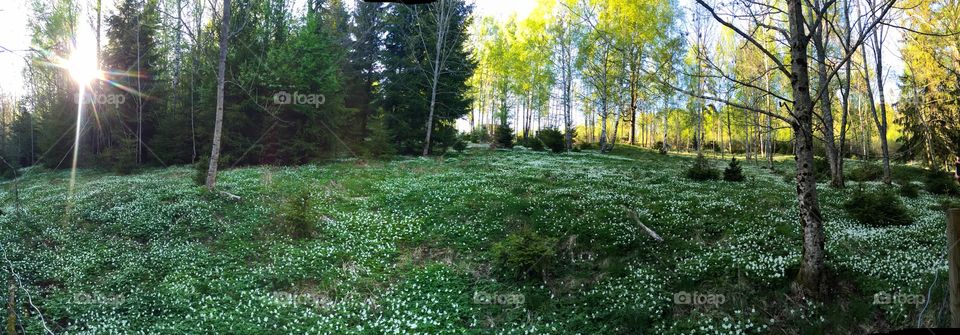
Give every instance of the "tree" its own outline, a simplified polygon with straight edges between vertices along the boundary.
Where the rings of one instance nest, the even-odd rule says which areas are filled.
[[[359,138],[366,138],[369,130],[368,125],[370,118],[375,117],[377,89],[375,85],[379,78],[380,74],[377,69],[377,58],[382,44],[378,34],[382,31],[383,9],[380,4],[372,3],[356,0],[354,4],[354,10],[350,27],[351,42],[348,49],[349,56],[346,58],[349,64],[347,71],[345,84],[347,92],[345,107],[357,109],[356,118]]]
[[[144,163],[144,143],[150,141],[157,131],[155,117],[163,107],[160,99],[144,99],[145,96],[154,96],[161,90],[154,78],[159,78],[160,48],[156,29],[159,25],[158,2],[154,1],[125,0],[118,5],[117,12],[107,18],[107,35],[109,42],[104,53],[104,67],[111,69],[108,80],[126,89],[114,88],[108,91],[117,96],[122,96],[124,102],[114,106],[102,105],[101,112],[116,112],[116,117],[106,117],[99,123],[101,127],[108,127],[107,132],[97,132],[108,136],[97,141],[105,145],[115,167],[126,169],[135,164]]]
[[[561,99],[565,150],[573,150],[573,117],[572,113],[573,105],[573,91],[575,52],[574,54],[575,38],[573,28],[571,21],[571,16],[568,11],[562,9],[555,12],[554,23],[548,27],[552,32],[554,51],[554,63],[559,72],[559,78],[558,82],[561,92]]]
[[[956,0],[935,0],[921,2],[907,10],[906,24],[914,29],[905,34],[905,43],[902,50],[906,71],[900,79],[901,95],[897,108],[901,116],[895,122],[904,129],[899,154],[902,159],[919,159],[932,169],[949,168],[960,147],[960,80],[960,69],[955,52],[960,43],[960,3]]]
[[[820,108],[821,122],[826,155],[830,167],[831,187],[844,188],[843,169],[842,143],[838,146],[835,133],[835,123],[832,103],[833,91],[829,89],[831,83],[827,81],[830,76],[829,72],[828,55],[830,44],[830,29],[828,20],[820,20],[821,27],[817,27],[810,36],[815,52],[816,73],[821,85],[824,89],[820,90],[819,102]],[[844,136],[846,116],[841,124],[840,137]],[[812,3],[816,7],[823,7],[823,1],[816,0]],[[849,43],[845,40],[844,47]],[[844,68],[849,69],[849,64]],[[845,12],[850,10],[846,7]]]
[[[209,166],[205,185],[208,190],[215,189],[220,153],[223,116],[224,92],[225,71],[228,42],[230,31],[231,0],[223,0],[219,41],[219,50],[216,99],[217,102],[215,122]]]
[[[423,153],[435,144],[442,146],[452,145],[455,135],[452,125],[454,120],[469,113],[472,102],[467,94],[469,90],[467,82],[477,64],[467,54],[465,32],[471,21],[469,17],[472,7],[460,0],[444,0],[433,5],[417,6],[391,5],[386,13],[384,51],[381,60],[385,73],[383,85],[385,124],[399,152],[404,154]]]
[[[821,78],[815,88],[811,86],[810,70],[808,49],[813,35],[821,32],[823,20],[832,20],[827,11],[837,3],[831,0],[817,7],[800,0],[789,0],[785,2],[786,8],[781,8],[774,4],[759,4],[746,0],[724,5],[727,10],[739,10],[743,13],[756,13],[753,6],[760,6],[764,12],[782,13],[788,25],[786,29],[766,24],[761,19],[762,15],[749,15],[745,19],[756,26],[775,31],[788,45],[788,55],[779,55],[759,41],[753,30],[744,31],[731,19],[738,16],[719,12],[705,0],[696,0],[698,5],[708,11],[715,21],[732,30],[747,42],[750,47],[755,48],[774,64],[772,70],[789,79],[792,99],[767,90],[760,86],[719,73],[714,75],[729,80],[733,80],[745,89],[755,90],[774,97],[790,105],[789,113],[785,115],[740,103],[675,87],[694,97],[723,102],[735,107],[747,109],[779,119],[790,126],[794,134],[794,150],[796,165],[797,198],[803,234],[803,254],[800,272],[797,279],[804,292],[817,296],[824,292],[824,242],[823,221],[819,207],[814,169],[814,151],[813,120],[816,115],[814,108],[833,78],[854,54],[848,53],[829,69],[825,78]],[[851,49],[858,49],[895,4],[896,0],[889,0],[876,7],[869,17],[862,18],[865,23]]]
[[[458,59],[452,56],[459,55],[462,51],[464,42],[463,29],[467,22],[462,22],[458,16],[463,5],[456,0],[440,0],[434,4],[430,5],[430,10],[425,11],[424,15],[420,15],[420,9],[412,10],[417,21],[415,24],[420,30],[418,35],[421,43],[425,46],[427,45],[427,37],[422,30],[423,26],[435,28],[434,43],[434,49],[432,53],[424,52],[425,60],[420,66],[426,65],[429,67],[426,72],[430,77],[430,95],[429,110],[426,125],[426,134],[423,147],[422,155],[425,156],[429,154],[438,94],[440,87],[440,76],[448,71],[451,66],[449,62],[463,62],[463,58]]]
[[[870,35],[870,38],[862,52],[864,65],[870,64],[867,60],[867,50],[872,52],[876,74],[877,94],[879,100],[875,101],[874,95],[870,81],[870,69],[865,67],[863,74],[866,85],[868,100],[870,104],[870,110],[875,124],[877,128],[881,146],[884,173],[883,178],[883,183],[890,184],[892,181],[890,166],[890,159],[888,139],[887,138],[889,126],[887,118],[887,109],[884,89],[886,76],[882,59],[882,54],[883,42],[886,37],[886,25],[880,25],[876,26],[874,33]],[[866,0],[871,13],[877,11],[880,5],[874,0]],[[886,18],[880,17],[881,22]]]

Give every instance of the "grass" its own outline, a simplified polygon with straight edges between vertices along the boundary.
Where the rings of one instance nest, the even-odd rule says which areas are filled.
[[[899,304],[873,305],[874,293],[923,294],[934,284],[931,306],[920,316],[928,326],[945,325],[946,317],[937,314],[945,284],[943,213],[936,205],[948,198],[921,192],[917,198],[902,198],[915,222],[909,226],[876,228],[857,223],[841,208],[851,191],[820,187],[821,205],[826,222],[828,265],[834,285],[832,294],[821,302],[804,300],[789,293],[802,250],[793,185],[782,180],[791,162],[777,160],[777,173],[745,161],[743,183],[695,182],[681,176],[693,158],[621,146],[608,156],[592,151],[559,155],[540,152],[473,149],[441,158],[410,158],[369,164],[352,161],[296,167],[255,167],[223,171],[219,187],[243,198],[239,202],[193,185],[190,167],[157,169],[130,176],[115,176],[95,171],[81,171],[73,195],[68,195],[69,171],[32,170],[19,182],[22,216],[16,214],[12,182],[4,184],[0,242],[27,284],[48,325],[59,334],[149,333],[462,334],[636,334],[762,334],[864,333],[914,325],[922,306]],[[496,267],[493,246],[525,228],[556,242],[552,266],[542,275],[519,278]],[[294,238],[273,227],[293,196],[308,196],[302,217],[313,221],[311,238]],[[687,304],[674,302],[681,297],[722,297],[722,304]],[[26,333],[42,332],[38,315],[22,321]],[[656,232],[664,242],[654,241],[638,223]],[[871,181],[864,188],[883,187]],[[727,162],[713,159],[719,169]]]

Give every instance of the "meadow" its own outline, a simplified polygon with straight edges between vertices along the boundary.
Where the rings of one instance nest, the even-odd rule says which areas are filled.
[[[795,196],[790,159],[777,162],[774,169],[744,162],[745,182],[692,181],[682,175],[693,158],[621,146],[606,156],[593,151],[558,154],[520,150],[471,149],[434,158],[401,158],[385,161],[346,160],[295,167],[247,167],[222,171],[216,193],[195,184],[191,167],[156,168],[122,176],[82,169],[72,190],[69,172],[28,168],[21,179],[3,183],[0,236],[6,264],[15,268],[31,296],[16,327],[30,334],[43,333],[45,326],[57,334],[811,334],[864,333],[916,326],[946,326],[949,311],[944,311],[946,271],[943,203],[950,198],[921,191],[917,197],[901,197],[914,223],[905,226],[875,227],[855,220],[841,207],[853,190],[882,188],[879,182],[853,183],[841,191],[820,184],[821,205],[825,221],[831,294],[820,302],[798,298],[790,287],[800,263],[801,239]],[[727,162],[711,160],[720,169]],[[912,170],[898,167],[909,178]]]

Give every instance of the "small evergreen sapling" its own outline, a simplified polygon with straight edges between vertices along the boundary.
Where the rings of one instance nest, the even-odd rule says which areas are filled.
[[[694,164],[686,170],[686,177],[693,180],[700,181],[715,180],[719,179],[719,171],[711,165],[708,159],[701,154],[694,160]]]
[[[510,125],[502,124],[497,127],[495,136],[496,138],[497,146],[503,148],[513,148],[513,138],[512,129],[508,126]]]
[[[742,173],[742,169],[739,162],[736,158],[732,158],[728,166],[724,171],[723,176],[724,181],[733,182],[741,182],[745,179]]]

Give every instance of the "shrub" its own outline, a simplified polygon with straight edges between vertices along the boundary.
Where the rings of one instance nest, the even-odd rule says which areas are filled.
[[[467,147],[467,143],[464,139],[460,139],[453,144],[452,148],[458,152],[463,152]]]
[[[956,182],[952,174],[950,173],[939,171],[930,171],[926,173],[924,181],[925,189],[929,192],[934,194],[947,195],[956,194],[960,193]]]
[[[814,159],[813,169],[815,177],[817,181],[821,181],[830,180],[830,166],[828,160],[818,157]]]
[[[0,179],[6,180],[15,178],[17,175],[18,165],[15,159],[7,162],[0,162]],[[8,166],[6,163],[12,164]]]
[[[953,208],[960,208],[960,201],[953,200],[951,199],[944,199],[935,205],[929,207],[932,209],[946,211]]]
[[[542,130],[538,133],[538,137],[543,144],[545,146],[555,153],[562,153],[565,149],[565,139],[563,133],[557,129],[553,128],[550,128]]]
[[[209,166],[209,158],[205,156],[198,159],[193,165],[194,171],[193,180],[196,185],[204,186],[206,182],[206,178]]]
[[[376,117],[369,121],[369,127],[368,138],[364,141],[363,146],[365,156],[373,158],[382,158],[392,156],[395,152],[394,147],[391,142],[390,135],[385,125],[382,117]]]
[[[739,162],[733,157],[728,166],[723,173],[723,180],[730,182],[740,182],[745,179],[742,173],[742,169]]]
[[[506,124],[502,124],[497,127],[495,136],[497,145],[498,147],[507,148],[513,148],[513,130]]]
[[[104,162],[111,162],[111,169],[117,174],[124,175],[131,174],[138,166],[136,153],[137,147],[137,142],[132,139],[121,139],[118,145],[107,149],[104,152]]]
[[[872,162],[865,162],[851,170],[848,177],[850,180],[858,182],[875,181],[882,179],[883,175],[883,168],[879,165]]]
[[[473,129],[470,133],[465,135],[465,140],[475,143],[486,143],[490,141],[490,137],[486,129],[481,127]]]
[[[430,149],[431,153],[435,153],[441,155],[445,154],[459,139],[458,134],[454,128],[446,126],[436,128],[431,138],[432,144]]]
[[[588,150],[595,149],[594,144],[590,142],[584,142],[579,144],[579,149],[582,150]]]
[[[506,272],[514,275],[519,278],[525,278],[529,275],[538,275],[544,278],[552,267],[556,253],[556,239],[545,236],[525,227],[506,236],[505,240],[495,243],[492,249],[496,265]]]
[[[527,144],[530,148],[531,150],[536,151],[544,151],[545,149],[544,145],[541,141],[541,140],[535,137],[534,137],[527,139]]]
[[[712,166],[712,164],[701,154],[694,160],[694,164],[686,170],[686,177],[690,179],[698,181],[715,180],[719,179],[720,172]]]
[[[664,143],[663,141],[657,141],[654,145],[654,147],[653,148],[659,152],[661,154],[667,154],[667,148]]]
[[[296,192],[279,204],[276,211],[277,215],[276,227],[278,232],[295,240],[299,240],[314,237],[316,228],[309,215],[310,209],[311,197],[308,191],[304,189]]]
[[[910,198],[915,198],[919,196],[919,192],[920,188],[918,185],[911,182],[905,182],[900,185],[899,191],[899,195]]]
[[[886,226],[909,225],[913,220],[909,215],[907,209],[899,198],[893,193],[891,189],[887,188],[869,192],[865,191],[861,189],[857,189],[843,205],[843,208],[854,218],[863,224],[878,226]]]

